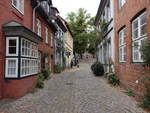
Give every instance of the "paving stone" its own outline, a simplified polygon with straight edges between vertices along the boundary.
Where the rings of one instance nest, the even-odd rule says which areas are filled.
[[[80,64],[80,68],[74,68],[70,70],[67,70],[61,74],[54,75],[51,79],[45,82],[45,88],[33,94],[28,94],[25,96],[19,99],[15,100],[7,100],[5,103],[5,100],[0,102],[0,113],[147,113],[137,106],[137,102],[133,99],[129,97],[125,94],[121,92],[122,91],[117,88],[113,88],[108,85],[106,81],[98,77],[93,76],[92,72],[90,70],[90,63],[85,63],[85,62]]]

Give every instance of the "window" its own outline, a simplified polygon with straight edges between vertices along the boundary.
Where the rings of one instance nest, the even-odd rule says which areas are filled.
[[[24,12],[24,0],[12,0],[12,4],[17,10],[23,14]]]
[[[46,26],[45,31],[45,37],[46,35],[45,39],[45,43],[49,44],[48,43],[48,28]]]
[[[11,56],[15,56],[18,55],[18,37],[7,37],[7,39],[6,44],[7,42],[6,47],[7,51],[6,49],[7,53],[6,51],[6,56],[11,55]]]
[[[38,46],[37,44],[26,39],[22,38],[21,43],[21,57],[22,55],[21,62],[21,71],[20,69],[21,77],[23,77],[28,76],[33,74],[37,74],[39,72],[38,69],[39,68],[38,61]]]
[[[51,47],[53,47],[53,34],[51,32]]]
[[[22,42],[21,45],[21,51],[22,49],[21,54],[22,56],[31,57],[37,58],[38,56],[38,48],[37,44],[34,43],[25,39],[21,39],[23,40],[20,42]]]
[[[122,8],[126,1],[127,0],[119,0],[119,8]]]
[[[126,47],[125,36],[126,38],[125,33],[125,28],[123,29],[119,32],[119,61],[121,62],[125,62],[126,60]]]
[[[38,67],[39,69],[38,64],[38,60],[36,59],[34,59],[22,58],[21,63],[21,77],[23,77],[33,74],[37,74],[38,72]]]
[[[41,22],[38,18],[37,20],[37,33],[40,37],[41,35]]]
[[[147,37],[146,28],[147,23],[146,22],[146,12],[145,12],[138,17],[132,22],[132,56],[133,62],[141,62],[143,61],[141,57],[140,48],[143,42],[146,38]]]
[[[17,78],[17,70],[18,60],[14,58],[7,58],[6,61],[6,73],[5,77],[10,78]]]

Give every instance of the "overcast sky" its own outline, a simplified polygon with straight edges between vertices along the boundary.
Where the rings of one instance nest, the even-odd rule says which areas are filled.
[[[76,11],[80,8],[84,8],[88,11],[87,12],[91,14],[91,16],[95,16],[97,12],[100,1],[101,0],[52,0],[54,8],[55,7],[57,7],[59,11],[61,16],[64,18],[66,18],[67,13],[71,12],[71,11],[75,12]]]

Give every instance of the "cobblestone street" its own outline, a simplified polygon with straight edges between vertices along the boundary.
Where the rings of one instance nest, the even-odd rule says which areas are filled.
[[[66,71],[61,74],[54,75],[51,79],[45,82],[45,88],[34,93],[30,93],[23,97],[19,99],[15,100],[7,100],[0,102],[0,113],[146,113],[141,108],[137,107],[137,104],[133,98],[129,97],[125,94],[118,88],[113,88],[109,85],[108,85],[104,79],[97,77],[93,76],[92,72],[90,70],[90,64],[88,63],[81,63],[79,68],[75,68],[71,70]]]

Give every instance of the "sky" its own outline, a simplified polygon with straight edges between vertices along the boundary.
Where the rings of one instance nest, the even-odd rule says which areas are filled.
[[[83,8],[87,10],[87,12],[91,14],[91,16],[96,16],[96,15],[100,1],[101,0],[52,0],[54,8],[55,7],[57,7],[60,13],[60,17],[61,16],[64,18],[66,18],[66,15],[70,12],[72,11],[75,12],[80,8]]]

